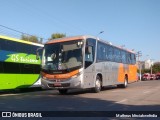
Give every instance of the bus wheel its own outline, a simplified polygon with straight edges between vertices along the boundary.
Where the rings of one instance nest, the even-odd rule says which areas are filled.
[[[125,79],[123,84],[117,85],[117,87],[122,88],[126,88],[128,84],[128,80],[126,75],[125,78]]]
[[[101,91],[101,88],[102,84],[101,80],[99,76],[96,77],[95,85],[94,89],[93,89],[95,93],[97,93]]]
[[[126,76],[125,78],[124,83],[122,86],[124,88],[126,88],[128,84],[128,80]]]
[[[59,89],[59,93],[65,95],[63,94],[67,94],[68,90],[69,89]]]

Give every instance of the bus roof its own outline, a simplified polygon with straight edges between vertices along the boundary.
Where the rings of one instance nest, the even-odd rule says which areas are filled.
[[[76,40],[84,39],[86,37],[84,36],[75,36],[71,37],[66,37],[54,39],[47,42],[46,44],[49,44],[56,43],[69,41]]]
[[[7,36],[0,35],[0,38],[3,39],[9,40],[22,43],[33,45],[43,47],[45,45],[42,44],[31,42],[18,39],[9,37]]]
[[[111,46],[118,47],[116,48],[122,49],[129,52],[134,53],[136,53],[134,51],[122,48],[122,47],[114,45],[112,45],[112,43],[98,38],[98,37],[93,36],[89,35],[80,35],[82,36],[78,36],[66,37],[60,38],[51,40],[45,43],[46,44],[58,43],[63,42],[75,40],[77,40],[89,38],[97,39],[98,41],[102,42]]]

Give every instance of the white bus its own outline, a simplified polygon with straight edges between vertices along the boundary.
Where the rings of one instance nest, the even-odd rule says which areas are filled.
[[[78,88],[84,89],[87,88],[92,88],[96,92],[100,92],[102,87],[109,85],[116,85],[120,87],[126,87],[128,82],[129,83],[137,80],[137,73],[136,60],[135,53],[132,51],[126,50],[116,46],[112,45],[107,42],[101,40],[96,37],[90,36],[77,36],[73,37],[68,37],[51,40],[44,45],[43,53],[42,58],[41,82],[43,88],[53,88],[58,90],[62,94],[66,94],[69,89]]]

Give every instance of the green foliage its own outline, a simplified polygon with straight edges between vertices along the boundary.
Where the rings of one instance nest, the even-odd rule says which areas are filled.
[[[37,43],[42,43],[42,39],[39,40],[37,36],[32,36],[22,35],[21,38],[23,40],[32,42]]]
[[[60,33],[53,33],[51,36],[51,38],[49,40],[60,38],[66,37],[66,34]]]
[[[153,73],[157,73],[160,72],[160,62],[155,62],[157,63],[154,63],[153,67],[152,65]]]
[[[146,73],[150,73],[151,71],[151,69],[142,69],[141,72],[142,74]],[[137,72],[140,73],[139,69],[138,68]]]
[[[156,62],[158,63],[154,63],[154,65],[152,67],[152,73],[155,74],[160,72],[160,62]],[[142,74],[147,73],[151,73],[151,69],[142,69],[141,72]],[[139,70],[136,71],[139,73]]]

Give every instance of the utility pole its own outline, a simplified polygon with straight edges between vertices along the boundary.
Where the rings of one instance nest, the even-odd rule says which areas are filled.
[[[142,55],[141,51],[138,51],[136,55],[138,59],[138,62],[137,60],[139,69],[140,80],[141,82],[141,73],[142,67],[140,62],[140,58]]]
[[[155,59],[151,59],[151,75],[153,71],[153,69],[152,71],[153,61]]]

